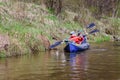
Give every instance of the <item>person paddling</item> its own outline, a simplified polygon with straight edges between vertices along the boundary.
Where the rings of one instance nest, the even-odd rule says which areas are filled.
[[[69,39],[69,40],[74,42],[78,44],[81,44],[82,40],[83,42],[83,37],[79,36],[81,35],[79,32],[79,35],[75,35],[77,34],[73,31],[69,33],[71,34],[69,35],[71,35]]]
[[[70,39],[73,38],[77,36],[75,32],[76,31],[72,31],[71,33],[70,31]]]

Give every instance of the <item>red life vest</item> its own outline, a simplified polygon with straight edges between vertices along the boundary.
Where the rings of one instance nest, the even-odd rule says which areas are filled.
[[[75,42],[75,43],[79,44],[83,41],[83,37],[73,36],[75,37],[70,38],[70,40]]]

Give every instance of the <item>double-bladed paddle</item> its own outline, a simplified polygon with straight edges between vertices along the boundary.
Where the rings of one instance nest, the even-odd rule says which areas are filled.
[[[52,49],[59,45],[63,42],[65,42],[65,40],[60,41],[56,42],[49,47],[49,49]],[[94,31],[93,29],[90,33],[89,31],[89,34],[92,34],[100,31],[96,29]]]
[[[100,31],[97,29],[95,29],[91,31],[90,30],[89,34],[93,34]]]
[[[92,23],[90,24],[85,28],[91,28],[95,26],[95,25],[96,24]]]
[[[59,45],[64,41],[60,41],[56,42],[49,47],[49,49],[55,48],[55,47]]]

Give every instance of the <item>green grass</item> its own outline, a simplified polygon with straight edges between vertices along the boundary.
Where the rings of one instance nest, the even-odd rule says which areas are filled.
[[[93,6],[89,7],[90,8],[90,12],[91,11],[94,13],[98,12],[98,8]]]
[[[54,14],[54,9],[50,8],[49,7],[48,11],[50,14]]]
[[[75,22],[71,23],[73,22],[65,22],[63,25],[64,27],[70,30],[78,30],[82,29],[81,25]]]
[[[118,15],[116,16],[120,17],[120,8],[118,11]]]
[[[113,18],[109,21],[111,21],[111,25],[114,29],[115,34],[119,34],[120,32],[120,18]]]
[[[110,41],[110,37],[108,36],[97,36],[99,37],[95,37],[94,40],[96,43],[102,43],[100,42]]]
[[[9,35],[10,39],[10,44],[11,42],[9,49],[9,53],[11,53],[11,55],[16,55],[30,53],[30,49],[34,49],[34,51],[40,51],[38,50],[43,49],[43,46],[39,44],[41,43],[40,40],[39,41],[36,37],[43,32],[40,28],[37,28],[33,26],[32,27],[25,24],[22,24],[22,22],[16,21],[13,19],[13,21],[9,22],[0,23],[0,32],[5,34],[6,33]],[[5,55],[5,54],[4,55],[2,51],[0,54],[0,57],[4,57]],[[8,52],[4,52],[6,53]],[[7,24],[4,24],[5,23]]]
[[[36,51],[39,50],[44,50],[44,47],[40,41],[36,36],[41,34],[41,33],[46,37],[52,42],[54,42],[55,41],[51,38],[55,36],[52,36],[52,34],[53,34],[61,39],[67,38],[69,35],[68,33],[71,31],[76,30],[74,31],[82,30],[83,28],[81,24],[85,24],[83,22],[79,23],[72,21],[68,21],[67,19],[63,20],[58,19],[58,17],[54,15],[53,16],[54,10],[52,9],[48,9],[48,11],[39,11],[38,7],[40,7],[40,5],[33,4],[31,8],[30,5],[28,8],[27,5],[25,9],[26,13],[26,15],[29,15],[27,12],[29,13],[31,12],[33,16],[35,16],[31,22],[29,19],[30,18],[31,20],[31,17],[26,17],[21,20],[17,19],[18,18],[13,18],[13,16],[8,14],[6,13],[7,14],[2,13],[4,14],[0,15],[0,33],[7,34],[9,35],[11,41],[10,50],[9,48],[10,53],[19,53],[17,52],[24,53],[29,53],[30,51],[30,49],[32,49]],[[81,14],[82,16],[81,20],[87,20],[88,23],[97,20],[92,17],[93,16],[88,16],[89,14],[85,11],[82,10]],[[94,38],[95,42],[100,43],[105,41],[109,41],[110,39],[110,37],[108,36],[99,35],[99,36]],[[120,25],[120,20],[119,18],[115,19],[117,18],[111,20],[111,22],[113,27],[116,27],[116,31]],[[12,8],[13,8],[11,3],[8,2],[4,3],[1,2],[0,5],[9,4],[6,6],[7,10],[8,8],[8,13],[10,9],[7,6],[10,6]],[[93,7],[90,8],[92,12],[95,12],[97,8]],[[62,18],[66,18],[67,13],[62,13]],[[0,56],[4,56],[4,53],[6,52],[1,52]],[[26,2],[25,5],[27,4]],[[106,19],[105,17],[104,19]],[[22,11],[21,12],[22,14]]]
[[[48,15],[50,16],[46,16],[46,18],[54,21],[58,20],[56,16],[54,15]]]
[[[118,4],[117,16],[120,17],[120,1]]]
[[[6,51],[0,51],[0,58],[5,58],[6,57],[5,52]]]
[[[0,7],[2,4],[2,6],[6,4],[4,2],[0,2]]]
[[[113,22],[112,26],[117,27],[119,27],[120,25],[120,18],[112,18],[112,24]]]

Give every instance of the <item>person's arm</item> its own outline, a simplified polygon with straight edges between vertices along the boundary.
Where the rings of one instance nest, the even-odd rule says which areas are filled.
[[[87,32],[85,28],[84,30],[84,34],[87,35],[89,34]]]

